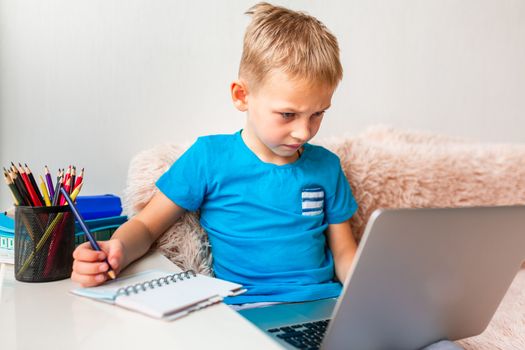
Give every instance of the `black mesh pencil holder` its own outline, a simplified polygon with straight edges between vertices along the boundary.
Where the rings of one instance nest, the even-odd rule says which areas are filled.
[[[24,206],[15,207],[15,277],[18,281],[31,282],[42,282],[53,281],[67,278],[71,275],[73,260],[72,254],[75,247],[74,218],[69,206],[32,207]]]

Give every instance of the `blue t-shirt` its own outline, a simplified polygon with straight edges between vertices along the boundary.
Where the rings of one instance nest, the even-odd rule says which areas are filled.
[[[248,290],[244,294],[226,299],[226,303],[235,304],[254,302],[280,301],[284,302],[314,300],[338,296],[342,285],[334,279],[334,263],[324,233],[329,224],[340,223],[350,218],[357,209],[357,204],[336,155],[320,146],[305,144],[301,157],[293,163],[280,165],[263,162],[246,146],[239,130],[236,134],[200,137],[171,167],[156,183],[157,187],[176,204],[190,211],[200,210],[200,223],[209,236],[213,258],[213,269],[216,277],[242,284]]]

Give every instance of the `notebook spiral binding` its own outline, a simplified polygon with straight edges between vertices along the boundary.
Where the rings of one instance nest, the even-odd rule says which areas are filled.
[[[183,281],[198,276],[193,270],[189,270],[184,272],[168,275],[156,279],[131,285],[120,288],[116,291],[116,296],[121,296],[123,295],[128,296],[131,294],[135,294],[174,283],[179,281]]]

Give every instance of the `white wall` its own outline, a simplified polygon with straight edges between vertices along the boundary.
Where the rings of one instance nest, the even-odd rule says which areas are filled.
[[[120,0],[0,0],[0,165],[7,166],[11,160],[26,162],[39,174],[45,163],[55,170],[73,163],[86,169],[86,185],[82,194],[120,193],[124,187],[128,162],[138,151],[162,142],[188,143],[201,134],[232,132],[242,127],[245,117],[233,108],[229,99],[229,83],[236,77],[244,28],[250,19],[242,13],[256,1]],[[525,0],[349,0],[343,1],[280,1],[279,4],[306,11],[322,20],[339,38],[345,75],[318,137],[360,133],[371,124],[384,123],[404,128],[421,129],[494,142],[525,142]],[[10,200],[6,185],[0,185],[0,209],[9,206]]]

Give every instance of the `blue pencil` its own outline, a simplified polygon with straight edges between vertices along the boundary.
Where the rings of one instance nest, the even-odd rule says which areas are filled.
[[[71,208],[72,211],[78,222],[85,234],[91,245],[93,249],[97,251],[101,251],[100,247],[89,230],[69,194],[64,188],[63,186],[60,186],[60,191]],[[105,262],[109,265],[108,275],[111,279],[115,279],[116,275],[108,261],[105,257]]]

